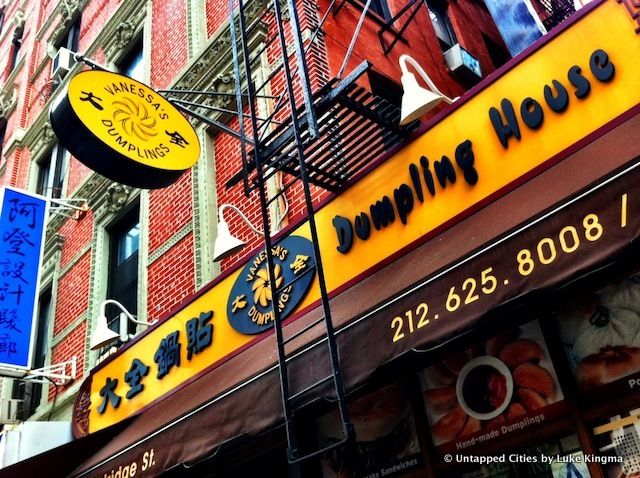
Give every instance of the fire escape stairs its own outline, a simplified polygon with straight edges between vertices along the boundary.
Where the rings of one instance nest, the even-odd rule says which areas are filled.
[[[270,281],[284,420],[288,444],[288,460],[292,467],[350,443],[355,439],[355,429],[350,419],[339,351],[337,344],[314,214],[312,186],[335,193],[339,192],[364,173],[374,160],[405,139],[416,125],[399,127],[400,111],[398,107],[366,90],[358,81],[373,66],[365,60],[343,78],[333,78],[312,93],[306,54],[318,30],[308,42],[306,52],[294,0],[274,1],[264,9],[260,19],[248,21],[254,1],[229,0],[231,34],[237,115],[243,168],[226,183],[228,188],[243,182],[246,197],[256,193],[259,197],[266,255],[270,276],[274,277],[274,249],[280,239],[272,237],[269,210],[270,205],[289,189],[295,187],[303,191],[304,217],[308,223],[313,251],[306,274],[316,272],[322,317],[294,333],[286,336],[278,306],[279,295],[293,283],[276,286],[275,281]],[[342,438],[327,445],[301,446],[298,413],[302,406],[319,397],[330,397],[340,415],[342,424]],[[301,385],[293,374],[292,359],[296,352],[295,341],[312,328],[322,336],[318,340],[326,345],[327,375],[320,374],[314,382]],[[265,23],[277,32],[271,37],[266,37],[257,51],[249,46],[257,28],[264,28]],[[279,193],[269,196],[267,190],[267,180],[277,173],[282,173],[285,179]],[[276,66],[266,76],[258,61],[265,53]],[[266,99],[271,102],[271,112],[265,121],[264,106],[260,112],[259,103]],[[274,94],[271,89],[278,80],[283,84],[281,94]]]

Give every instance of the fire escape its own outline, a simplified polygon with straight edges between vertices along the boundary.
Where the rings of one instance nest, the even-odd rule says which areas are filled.
[[[284,237],[274,238],[269,207],[289,190],[302,191],[304,220],[308,223],[313,250],[306,272],[278,287],[275,280],[269,281],[277,349],[283,412],[288,446],[288,460],[293,470],[302,462],[348,444],[355,438],[355,430],[350,420],[338,349],[314,215],[313,192],[318,189],[336,193],[347,186],[377,158],[407,137],[418,123],[400,126],[400,107],[366,90],[360,83],[373,65],[365,60],[344,75],[372,0],[357,4],[361,12],[341,67],[335,78],[327,78],[324,72],[327,65],[323,43],[323,26],[330,15],[337,15],[344,1],[332,0],[320,19],[308,3],[291,0],[229,0],[230,41],[233,57],[236,111],[231,111],[208,105],[206,97],[228,94],[209,91],[165,90],[175,96],[169,100],[186,113],[240,140],[242,167],[226,184],[228,189],[241,183],[247,198],[259,199],[269,277],[275,277],[273,250]],[[312,271],[316,273],[322,316],[294,333],[285,334],[278,305],[280,294]],[[342,438],[326,446],[300,446],[297,416],[304,405],[319,397],[325,397],[335,404],[342,422]],[[309,384],[303,384],[292,368],[292,358],[297,351],[292,342],[310,330],[320,331],[319,343],[325,346],[328,372]],[[235,114],[236,127],[220,123],[205,112],[209,110]],[[281,188],[274,194],[268,194],[268,184],[276,174],[282,176]],[[396,33],[392,45],[381,42],[385,55],[400,39],[403,29]]]
[[[541,19],[548,32],[561,23],[576,11],[572,0],[539,0],[539,4],[543,7],[543,12],[541,12]]]
[[[341,359],[336,340],[314,212],[313,195],[314,187],[337,193],[346,186],[376,158],[406,137],[412,127],[399,127],[399,107],[365,90],[357,81],[373,66],[366,60],[343,76],[371,0],[364,5],[338,77],[328,79],[318,72],[318,50],[322,49],[322,27],[329,15],[335,11],[335,0],[319,20],[314,12],[304,11],[304,2],[296,4],[294,0],[274,1],[262,6],[259,0],[229,0],[231,33],[239,137],[241,141],[242,169],[226,186],[242,183],[247,198],[259,197],[268,267],[274,278],[274,262],[272,251],[279,241],[273,238],[269,210],[271,204],[293,187],[303,191],[304,218],[308,223],[314,255],[309,262],[316,274],[323,317],[295,333],[286,335],[277,305],[279,296],[293,281],[276,288],[276,281],[270,281],[283,408],[288,445],[288,460],[294,465],[346,444],[355,438],[355,429],[350,421],[341,367]],[[320,395],[334,398],[342,423],[342,439],[327,446],[317,446],[310,450],[300,446],[297,413],[304,402]],[[329,373],[313,383],[294,388],[291,365],[292,341],[316,326],[326,346]],[[267,183],[277,173],[284,177],[282,189],[269,197]]]

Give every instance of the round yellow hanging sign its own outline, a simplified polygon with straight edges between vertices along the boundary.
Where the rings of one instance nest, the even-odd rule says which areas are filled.
[[[108,178],[130,186],[153,189],[167,186],[175,182],[182,173],[194,165],[200,155],[200,148],[196,132],[186,118],[161,95],[144,84],[123,75],[105,71],[90,70],[82,72],[74,76],[52,106],[50,112],[51,125],[61,144],[79,160],[92,169]]]

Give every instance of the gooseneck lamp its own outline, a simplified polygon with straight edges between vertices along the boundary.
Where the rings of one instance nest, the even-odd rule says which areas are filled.
[[[441,92],[422,68],[413,58],[405,54],[399,58],[399,63],[402,73],[401,81],[403,89],[403,94],[401,106],[401,114],[400,125],[408,124],[419,118],[443,101],[450,105],[455,101],[448,97]],[[427,89],[419,85],[414,74],[408,71],[407,64],[410,64],[418,73],[430,89]]]

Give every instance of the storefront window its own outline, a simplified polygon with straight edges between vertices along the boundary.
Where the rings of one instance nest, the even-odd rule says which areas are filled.
[[[579,441],[576,435],[571,435],[561,439],[543,442],[536,445],[520,449],[504,454],[504,461],[487,465],[476,466],[464,471],[448,473],[444,475],[453,478],[573,478],[589,478],[590,476]],[[548,459],[544,461],[540,460],[528,462],[529,458],[544,457]]]
[[[594,293],[586,293],[581,297],[557,310],[555,314],[563,344],[572,369],[575,374],[579,389],[589,395],[601,395],[606,392],[598,389],[604,386],[614,396],[630,392],[634,388],[631,384],[640,377],[640,274],[636,274]]]
[[[468,349],[445,359],[426,369],[422,374],[424,398],[431,429],[432,440],[440,455],[472,450],[537,429],[553,421],[566,412],[564,399],[548,349],[539,325],[534,321],[517,328],[508,330]]]
[[[350,418],[356,430],[356,444],[349,450],[335,449],[324,457],[321,462],[323,478],[379,476],[397,476],[397,473],[404,472],[404,476],[423,476],[422,462],[414,418],[411,408],[407,389],[404,384],[392,384],[372,393],[368,394],[349,403]],[[337,411],[319,417],[317,421],[320,446],[327,446],[342,439],[342,422]]]
[[[599,463],[606,477],[627,478],[640,476],[640,408],[633,407],[637,402],[637,391],[640,387],[640,274],[634,273],[616,281],[596,291],[586,290],[576,298],[560,306],[554,313],[563,348],[576,383],[579,396],[577,398],[589,419],[594,445],[600,459]]]

